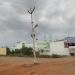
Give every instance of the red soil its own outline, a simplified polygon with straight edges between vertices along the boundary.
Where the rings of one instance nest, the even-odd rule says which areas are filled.
[[[39,59],[39,60],[38,64],[33,64],[33,58],[25,58],[11,57],[0,57],[0,75],[75,75],[75,58],[73,57],[62,58],[54,59],[48,58],[50,59]]]

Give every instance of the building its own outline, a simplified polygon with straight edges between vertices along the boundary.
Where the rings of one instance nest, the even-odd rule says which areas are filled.
[[[55,42],[51,42],[50,46],[51,44],[50,49],[50,54],[53,55],[51,54],[63,55],[70,55],[69,50],[67,47],[65,47],[64,41],[57,41]]]
[[[60,41],[52,42],[45,42],[47,41],[38,43],[38,48],[41,56],[42,55],[50,55],[54,54],[61,55],[70,55],[69,50],[68,48],[65,48],[64,43],[64,41]]]
[[[19,49],[24,48],[22,47],[27,47],[27,45],[26,41],[21,41],[23,42],[17,42],[17,44],[16,48]]]
[[[75,55],[75,37],[69,37],[65,38],[66,42],[65,40],[65,45],[69,50],[69,51],[72,56]]]
[[[67,56],[71,55],[75,55],[75,37],[67,37],[63,39],[50,42],[46,41],[41,42],[37,44],[39,46],[37,46],[39,50],[41,56],[42,55],[50,55],[54,54],[61,55],[67,55]]]
[[[6,48],[0,48],[0,55],[6,55],[7,53]]]
[[[50,55],[50,46],[49,42],[43,41],[41,41],[37,43],[37,48],[39,52],[40,55]]]
[[[39,51],[39,54],[42,55],[50,55],[54,54],[61,55],[67,55],[68,56],[72,54],[73,55],[75,55],[75,37],[67,37],[65,38],[60,40],[52,41],[45,40],[43,41],[39,41],[36,43],[35,44],[35,51]],[[17,49],[21,49],[23,47],[33,47],[33,44],[29,44],[24,41],[22,42],[18,42],[17,45]]]
[[[24,41],[20,42],[17,42],[17,44],[15,49],[20,49],[24,47],[33,48],[33,44],[32,43],[28,43]],[[35,51],[39,50],[37,48],[37,43],[35,43]]]
[[[75,46],[70,46],[69,49],[70,55],[75,56]]]

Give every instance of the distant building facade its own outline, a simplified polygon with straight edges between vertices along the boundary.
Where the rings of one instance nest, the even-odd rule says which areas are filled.
[[[52,56],[52,54],[63,55],[70,55],[69,50],[69,49],[65,47],[64,41],[58,41],[54,42],[51,42],[50,46],[51,44],[50,49],[51,52],[50,53]]]
[[[61,55],[69,55],[67,56],[71,55],[75,55],[75,37],[67,37],[63,39],[50,42],[47,41],[46,43],[46,41],[39,43],[38,47],[40,50],[40,54],[43,55],[50,55],[54,54]]]
[[[64,43],[64,41],[60,41],[52,42],[45,42],[47,41],[38,43],[38,48],[41,56],[42,55],[50,55],[54,54],[61,55],[70,55],[68,48],[65,48]]]
[[[50,43],[45,41],[41,41],[37,43],[37,48],[39,52],[40,55],[50,55]]]
[[[68,37],[64,39],[67,40],[63,43],[65,43],[65,47],[69,49],[70,55],[74,55],[75,57],[75,37]]]
[[[51,41],[44,40],[46,41],[39,41],[36,43],[35,44],[35,50],[40,52],[38,53],[41,55],[50,55],[54,54],[61,55],[67,55],[68,56],[72,53],[74,56],[75,54],[75,38],[71,37],[68,37],[61,40]],[[22,42],[17,43],[17,49],[21,49],[23,47],[32,47],[33,49],[33,44],[31,44],[33,43],[29,44],[24,41]]]
[[[0,48],[0,55],[6,55],[7,53],[7,52],[6,48]]]
[[[17,44],[16,48],[19,49],[24,48],[22,47],[27,47],[27,43],[24,41],[20,42],[17,42]]]

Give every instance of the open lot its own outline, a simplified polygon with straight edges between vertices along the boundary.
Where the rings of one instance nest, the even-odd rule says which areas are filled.
[[[75,75],[75,57],[71,57],[61,58],[53,59],[55,58],[51,59],[53,58],[41,58],[38,60],[38,64],[34,64],[33,66],[33,58],[28,58],[24,57],[26,58],[22,57],[0,57],[0,75]]]

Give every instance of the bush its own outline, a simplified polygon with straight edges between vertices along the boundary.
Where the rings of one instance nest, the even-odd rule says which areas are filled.
[[[21,49],[22,53],[22,55],[26,55],[29,56],[33,55],[32,48],[29,48],[25,47]]]
[[[10,48],[7,47],[6,50],[7,53],[5,54],[10,55],[11,53]]]
[[[62,55],[52,54],[52,56],[50,57],[55,58],[59,58],[64,57]]]
[[[13,49],[10,54],[14,55],[15,53],[15,51]]]
[[[45,58],[51,58],[51,56],[49,55],[41,55],[38,57]]]
[[[50,55],[40,55],[41,58],[60,58],[65,56],[54,54]]]
[[[75,56],[75,54],[74,53],[70,53],[71,56]]]
[[[14,55],[19,56],[21,53],[22,52],[18,49],[15,49],[14,54]]]
[[[22,47],[24,48],[12,50],[10,52],[10,50],[7,46],[7,55],[16,56],[33,56],[32,48]]]

